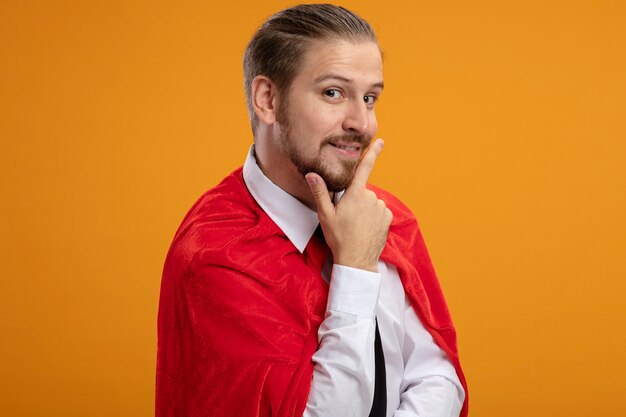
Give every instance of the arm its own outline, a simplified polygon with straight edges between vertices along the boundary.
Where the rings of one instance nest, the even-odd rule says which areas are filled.
[[[334,416],[343,417],[367,415],[371,406],[371,402],[374,392],[374,377],[375,373],[374,352],[375,311],[381,279],[380,274],[338,265],[334,265],[330,285],[327,312],[318,332],[320,345],[313,357],[315,367],[304,417],[325,416]]]
[[[403,348],[403,354],[405,365],[402,387],[401,402],[393,417],[458,417],[463,405],[465,394],[454,368],[443,351],[436,345],[431,336],[421,323],[412,307],[406,302],[405,317],[405,324],[406,336]]]

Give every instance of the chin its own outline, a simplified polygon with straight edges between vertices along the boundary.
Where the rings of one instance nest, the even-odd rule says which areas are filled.
[[[354,176],[345,174],[340,176],[332,175],[334,176],[325,175],[321,175],[325,182],[327,187],[330,192],[337,192],[342,191],[349,187]]]

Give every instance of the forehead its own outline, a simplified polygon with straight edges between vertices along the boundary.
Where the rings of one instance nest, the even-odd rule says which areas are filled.
[[[377,43],[369,40],[361,41],[331,40],[313,41],[305,53],[301,68],[294,81],[317,83],[326,77],[344,78],[359,84],[370,85],[382,85],[383,79],[383,68],[381,52]]]

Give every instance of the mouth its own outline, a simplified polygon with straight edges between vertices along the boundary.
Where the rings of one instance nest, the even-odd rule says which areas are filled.
[[[361,150],[362,146],[358,144],[348,144],[332,143],[331,141],[330,145],[338,149],[349,152],[356,152]]]
[[[364,135],[353,135],[340,135],[328,137],[324,143],[333,147],[335,151],[334,153],[342,159],[357,160],[361,158],[365,148],[369,145],[370,138]]]

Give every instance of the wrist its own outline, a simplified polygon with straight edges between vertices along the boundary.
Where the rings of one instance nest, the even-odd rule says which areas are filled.
[[[346,258],[338,257],[340,258],[335,258],[335,264],[363,270],[378,273],[378,261],[362,260]]]

